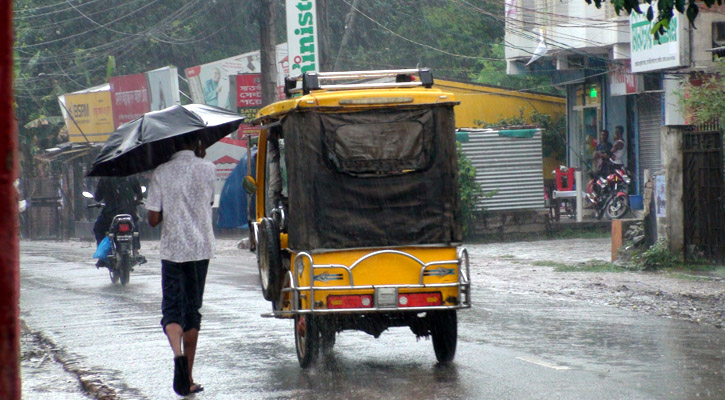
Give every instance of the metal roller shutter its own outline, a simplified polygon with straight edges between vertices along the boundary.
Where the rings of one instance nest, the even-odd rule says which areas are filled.
[[[499,131],[486,129],[463,129],[459,132],[465,132],[468,139],[461,143],[462,150],[476,168],[476,180],[481,186],[484,192],[498,191],[492,198],[480,198],[478,206],[489,210],[539,209],[544,207],[543,167],[542,154],[542,142],[541,131],[537,130],[532,138],[515,138],[500,136]]]
[[[661,93],[650,93],[648,94],[640,95],[637,102],[638,122],[639,144],[639,182],[644,182],[644,170],[649,169],[654,172],[662,168],[661,147],[660,137],[663,117],[662,102],[662,97]]]

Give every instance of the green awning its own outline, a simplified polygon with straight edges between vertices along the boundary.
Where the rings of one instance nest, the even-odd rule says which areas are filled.
[[[507,137],[522,138],[532,138],[538,129],[517,129],[515,130],[499,130],[499,136]]]

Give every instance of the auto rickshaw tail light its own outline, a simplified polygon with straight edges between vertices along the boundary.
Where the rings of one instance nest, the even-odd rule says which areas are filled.
[[[398,307],[415,307],[436,306],[441,305],[442,296],[440,292],[429,292],[427,293],[409,293],[399,294],[398,299]]]
[[[373,306],[372,295],[332,295],[327,297],[327,309],[365,308],[370,308]]]

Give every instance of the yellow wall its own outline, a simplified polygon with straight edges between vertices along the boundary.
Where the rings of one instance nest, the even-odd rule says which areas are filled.
[[[495,87],[435,79],[435,87],[443,90],[453,92],[461,104],[455,108],[456,122],[456,127],[460,128],[480,126],[475,124],[476,119],[490,123],[494,123],[502,118],[519,116],[522,109],[524,117],[529,117],[534,110],[544,114],[565,114],[566,108],[566,101],[564,97],[520,92]]]

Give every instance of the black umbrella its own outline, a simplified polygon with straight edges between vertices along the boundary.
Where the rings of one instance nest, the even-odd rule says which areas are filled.
[[[126,176],[152,169],[165,162],[191,138],[198,138],[205,148],[236,130],[246,117],[221,108],[198,104],[177,105],[158,111],[149,112],[137,119],[122,125],[110,135],[94,162],[88,176]]]

